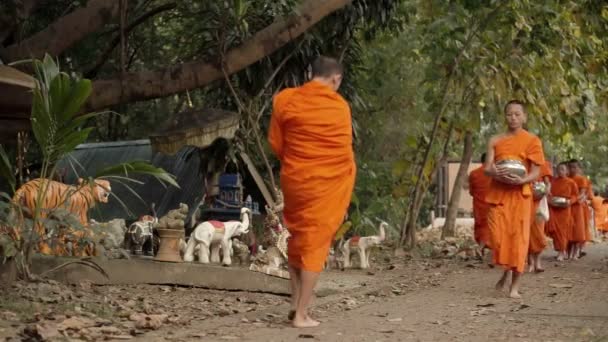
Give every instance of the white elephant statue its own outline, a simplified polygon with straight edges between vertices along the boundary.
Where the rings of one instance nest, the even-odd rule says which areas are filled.
[[[193,230],[188,241],[184,255],[184,261],[189,262],[193,262],[195,250],[198,248],[198,259],[200,263],[206,264],[210,262],[215,263],[220,263],[220,246],[222,251],[222,264],[226,266],[231,265],[232,247],[232,238],[249,232],[251,210],[242,207],[240,216],[241,220],[224,222],[216,221],[207,221],[200,224]]]
[[[389,225],[385,222],[381,222],[378,229],[379,229],[378,235],[368,236],[363,237],[355,236],[347,240],[340,244],[340,249],[342,253],[343,263],[344,268],[348,268],[351,267],[351,253],[358,253],[360,260],[360,269],[366,269],[370,267],[369,258],[370,260],[370,251],[371,247],[378,246],[385,240],[386,236],[385,230]]]

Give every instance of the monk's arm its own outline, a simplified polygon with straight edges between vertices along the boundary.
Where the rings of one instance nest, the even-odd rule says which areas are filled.
[[[550,194],[551,192],[551,180],[549,176],[545,176],[544,178],[543,176],[543,180],[546,185],[547,189],[547,194]]]
[[[495,162],[495,153],[494,148],[499,137],[494,137],[489,140],[486,155],[486,160],[484,166],[484,171],[485,175],[493,178],[497,178],[503,176],[508,173],[505,170],[499,167],[496,167]]]
[[[587,194],[587,189],[585,188],[579,188],[578,193],[578,201],[582,203],[585,202]]]
[[[573,184],[571,188],[570,204],[574,204],[578,202],[578,198],[579,190],[577,185],[575,184]]]
[[[536,164],[532,164],[530,168],[530,172],[524,177],[520,177],[520,184],[524,184],[533,182],[533,181],[537,180],[540,174],[540,166]]]
[[[269,142],[272,149],[275,154],[279,160],[282,160],[283,140],[283,134],[280,123],[278,117],[278,113],[273,111],[271,118],[268,137]]]

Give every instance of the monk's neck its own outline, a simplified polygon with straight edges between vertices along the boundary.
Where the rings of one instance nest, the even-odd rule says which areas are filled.
[[[524,130],[522,127],[517,128],[513,129],[509,128],[509,130],[507,131],[507,135],[516,135],[520,133]]]
[[[321,86],[325,88],[327,88],[332,91],[336,91],[333,88],[332,84],[325,79],[324,78],[316,77],[310,81],[310,83]]]

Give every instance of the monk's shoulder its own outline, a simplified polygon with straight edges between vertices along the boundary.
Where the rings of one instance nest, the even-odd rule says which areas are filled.
[[[535,144],[534,145],[542,146],[542,142],[540,138],[536,135],[526,130],[522,130],[521,137],[527,140],[529,145]]]
[[[497,144],[507,136],[505,133],[501,133],[491,137],[488,142],[488,145],[492,147],[493,147]]]
[[[282,90],[275,95],[273,99],[273,105],[275,109],[281,108],[286,104],[288,103],[290,98],[296,93],[297,89],[298,88],[287,88]]]
[[[343,110],[348,111],[350,114],[350,106],[348,102],[343,96],[336,92],[334,95],[334,97],[341,107],[343,107]]]

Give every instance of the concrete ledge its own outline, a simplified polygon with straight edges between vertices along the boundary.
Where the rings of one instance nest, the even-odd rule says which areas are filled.
[[[86,265],[73,264],[47,275],[50,279],[69,284],[76,284],[84,280],[90,281],[94,284],[107,285],[151,284],[198,286],[211,289],[241,291],[262,292],[287,295],[289,291],[289,280],[271,276],[241,268],[237,266],[227,267],[194,263],[171,263],[154,261],[149,259],[111,259],[92,258],[92,259],[108,273],[109,279]],[[61,257],[53,257],[37,255],[33,259],[32,273],[39,274],[69,261],[78,260],[77,258]]]

